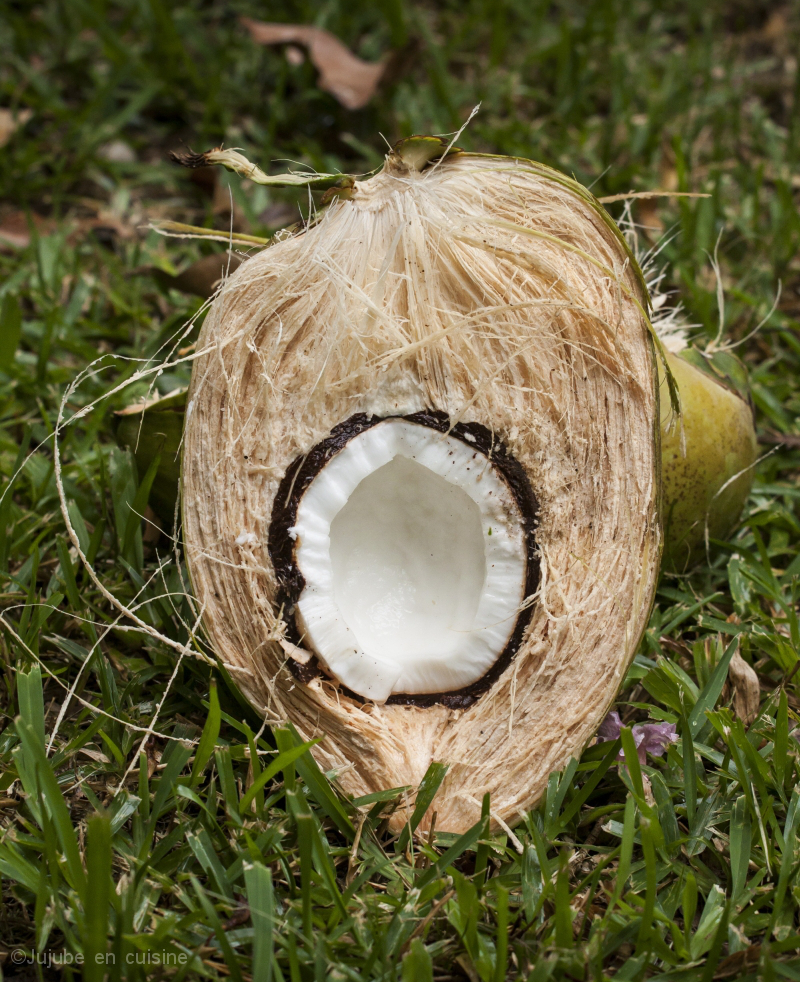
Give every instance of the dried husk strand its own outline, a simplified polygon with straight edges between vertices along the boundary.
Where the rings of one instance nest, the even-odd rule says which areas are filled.
[[[512,825],[543,794],[549,774],[580,752],[611,704],[646,624],[658,573],[660,549],[658,407],[655,353],[642,277],[617,229],[591,195],[565,176],[530,161],[453,152],[426,166],[391,153],[382,172],[349,188],[305,232],[272,245],[241,266],[219,291],[203,327],[187,408],[182,484],[186,554],[208,637],[222,661],[241,666],[242,689],[269,719],[292,720],[303,738],[324,737],[313,751],[322,767],[338,772],[343,789],[356,795],[419,782],[432,759],[451,765],[435,804],[439,829],[461,831],[479,819],[482,796],[490,791],[494,819]],[[529,630],[513,662],[494,685],[467,710],[368,703],[351,698],[321,675],[303,684],[289,671],[284,617],[267,548],[267,531],[277,486],[290,464],[354,413],[405,414],[432,408],[491,428],[525,468],[540,505],[537,539],[542,573]]]
[[[170,153],[171,159],[185,167],[194,168],[210,166],[220,166],[257,184],[278,188],[299,187],[324,191],[321,203],[325,206],[337,197],[348,199],[353,192],[357,178],[351,175],[310,172],[292,172],[270,176],[238,150],[219,147],[202,153]],[[612,230],[629,256],[644,297],[644,315],[649,310],[650,300],[647,284],[627,238],[620,234],[618,227],[602,204],[639,197],[667,196],[672,197],[709,197],[703,193],[654,191],[619,195],[598,199],[580,183],[551,167],[525,158],[509,158],[498,155],[471,153],[470,158],[512,161],[521,169],[528,169],[561,185],[583,199]],[[413,172],[438,167],[443,160],[466,152],[453,141],[447,142],[441,137],[416,135],[398,142],[387,157]],[[680,415],[680,398],[661,336],[651,327],[652,337],[660,358],[672,412]],[[155,230],[168,235],[182,235],[174,222],[159,222],[151,225]],[[198,229],[196,237],[213,238],[213,233]],[[183,237],[191,237],[188,226],[182,226]],[[369,178],[378,173],[377,169],[359,177]]]

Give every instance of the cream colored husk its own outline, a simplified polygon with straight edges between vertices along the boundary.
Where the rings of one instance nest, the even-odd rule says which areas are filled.
[[[478,820],[485,791],[496,822],[512,824],[540,798],[551,772],[564,766],[590,739],[613,700],[646,625],[658,572],[658,405],[655,363],[641,282],[621,239],[590,195],[558,173],[527,161],[457,153],[418,173],[391,155],[383,172],[356,186],[351,199],[335,201],[317,224],[264,250],[240,266],[219,293],[204,323],[188,402],[182,485],[186,554],[209,640],[252,703],[271,722],[292,721],[304,739],[323,737],[313,753],[324,770],[336,769],[343,789],[356,795],[419,782],[433,759],[451,766],[433,805],[438,830],[462,831]],[[443,410],[455,421],[477,422],[491,428],[523,465],[538,499],[541,584],[524,644],[500,679],[467,710],[360,703],[321,677],[303,685],[290,674],[267,539],[273,499],[287,467],[351,414],[406,414],[425,409]]]

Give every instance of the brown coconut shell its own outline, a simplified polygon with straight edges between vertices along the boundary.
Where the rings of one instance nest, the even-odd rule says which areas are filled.
[[[304,739],[322,737],[313,755],[353,796],[418,783],[433,760],[450,766],[434,804],[438,829],[460,832],[480,819],[482,797],[489,791],[494,821],[513,825],[544,793],[549,775],[580,753],[611,705],[647,623],[658,573],[660,546],[657,372],[642,278],[618,230],[588,191],[556,171],[530,161],[456,153],[420,167],[393,152],[379,174],[348,189],[314,225],[263,250],[243,264],[221,288],[202,327],[187,408],[182,483],[185,550],[207,637],[252,704],[270,724],[291,721]],[[427,411],[445,412],[452,423],[475,423],[489,428],[524,468],[539,505],[536,539],[541,575],[524,641],[498,680],[466,709],[370,703],[349,695],[324,675],[303,683],[289,667],[292,651],[267,542],[273,502],[287,469],[353,414],[401,415]]]

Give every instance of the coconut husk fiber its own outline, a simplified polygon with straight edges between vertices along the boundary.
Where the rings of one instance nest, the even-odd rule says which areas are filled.
[[[550,772],[562,768],[591,738],[612,702],[645,628],[655,588],[660,552],[657,376],[643,281],[616,227],[590,193],[556,171],[528,161],[455,152],[420,170],[395,151],[382,171],[331,204],[315,224],[268,247],[241,265],[218,292],[202,328],[187,408],[182,481],[185,552],[208,639],[255,708],[271,723],[292,722],[304,739],[321,737],[313,756],[353,796],[418,783],[434,759],[450,766],[433,805],[438,830],[461,832],[480,819],[482,795],[490,791],[492,818],[510,826],[543,795]],[[374,704],[348,695],[324,674],[302,683],[288,667],[292,655],[266,542],[273,500],[287,468],[352,414],[399,415],[431,409],[490,428],[522,465],[539,502],[537,541],[541,575],[525,640],[500,678],[467,709]]]

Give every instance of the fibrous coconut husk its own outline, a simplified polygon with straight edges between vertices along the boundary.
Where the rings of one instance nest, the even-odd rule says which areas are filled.
[[[254,706],[271,722],[291,721],[304,739],[323,737],[312,752],[324,770],[336,769],[343,789],[356,795],[419,782],[433,759],[451,765],[434,804],[438,830],[462,831],[480,819],[482,795],[490,791],[493,819],[511,825],[541,797],[551,772],[563,767],[589,740],[611,704],[646,625],[658,573],[660,542],[657,378],[644,285],[617,229],[589,193],[563,175],[531,161],[455,153],[419,170],[393,152],[380,174],[347,188],[349,198],[334,201],[316,224],[265,249],[242,265],[218,293],[202,329],[187,408],[182,485],[186,555],[208,638]],[[539,504],[537,540],[542,575],[525,641],[499,680],[467,709],[371,704],[349,696],[324,676],[302,684],[288,668],[285,625],[266,541],[277,486],[291,463],[355,413],[396,416],[426,409],[489,427],[524,467]]]

